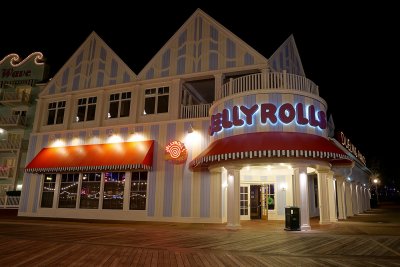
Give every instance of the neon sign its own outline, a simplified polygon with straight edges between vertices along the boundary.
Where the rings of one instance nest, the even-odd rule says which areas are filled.
[[[171,161],[172,163],[179,164],[185,162],[187,158],[188,154],[187,150],[185,146],[182,142],[178,141],[171,141],[165,148],[165,159]]]
[[[366,165],[366,159],[364,155],[351,143],[350,139],[345,136],[343,132],[337,132],[335,138],[350,152],[357,158],[365,165]]]
[[[261,104],[255,104],[251,107],[247,107],[243,105],[239,106],[235,106],[231,109],[225,109],[221,112],[215,114],[211,116],[209,132],[211,136],[223,129],[228,129],[235,126],[236,127],[245,125],[252,125],[254,122],[254,116],[258,111],[260,114],[260,119],[259,123],[264,124],[276,124],[278,121],[284,124],[295,122],[300,125],[308,125],[312,127],[319,127],[321,130],[326,129],[327,125],[326,115],[324,111],[316,111],[314,105],[309,105],[307,109],[302,103],[299,103],[295,106],[289,103],[285,103],[279,106],[271,103],[263,103]]]

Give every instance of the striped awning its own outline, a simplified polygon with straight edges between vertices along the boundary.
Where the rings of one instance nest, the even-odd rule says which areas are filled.
[[[25,171],[31,173],[56,172],[83,171],[123,170],[136,169],[151,169],[153,158],[153,139],[148,141],[126,142],[122,143],[102,144],[84,145],[60,147],[43,148],[30,163],[26,166]]]
[[[351,161],[348,156],[328,139],[320,136],[309,134],[289,132],[258,132],[232,136],[217,140],[212,143],[198,156],[190,163],[191,168],[202,167],[206,167],[214,163],[234,160],[258,158],[299,158],[322,159],[327,161],[344,160],[351,164]]]

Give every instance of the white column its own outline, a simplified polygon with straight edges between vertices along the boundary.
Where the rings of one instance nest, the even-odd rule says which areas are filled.
[[[345,184],[344,177],[340,176],[337,176],[337,188],[338,206],[338,212],[339,214],[338,219],[345,219],[347,218],[346,211],[345,192],[346,188],[345,189]]]
[[[351,185],[352,191],[352,203],[353,213],[354,215],[358,214],[358,210],[357,197],[358,192],[357,191],[357,184],[354,182],[353,181]]]
[[[294,178],[293,183],[293,205],[300,208],[300,230],[311,230],[309,215],[309,201],[308,186],[307,167],[299,167],[293,169]]]
[[[228,168],[228,194],[227,199],[228,197],[227,210],[227,228],[232,229],[236,229],[241,227],[240,222],[240,168]]]
[[[83,173],[79,173],[78,186],[77,190],[76,203],[76,209],[79,209],[80,207],[80,203],[81,193],[83,177]]]
[[[221,89],[223,84],[224,74],[220,73],[216,74],[214,74],[214,90],[215,94],[214,99],[219,99],[221,96]]]
[[[106,173],[102,172],[101,175],[100,191],[99,198],[99,204],[98,209],[100,209],[101,210],[103,206],[104,192],[104,188],[105,174]]]
[[[350,182],[345,182],[345,192],[346,210],[346,215],[348,216],[352,216],[354,215],[352,201],[352,187]]]
[[[332,222],[336,222],[337,220],[337,209],[336,202],[337,204],[336,197],[336,189],[335,180],[333,177],[333,172],[329,172],[327,176],[328,184],[328,188],[329,208],[329,221]]]
[[[125,171],[125,179],[124,188],[123,205],[123,210],[129,210],[130,202],[130,198],[131,180],[131,172],[127,171],[126,173]]]
[[[318,188],[319,206],[320,220],[320,224],[323,224],[330,223],[329,214],[329,205],[328,184],[328,178],[327,178],[329,171],[327,170],[318,170]]]
[[[371,194],[370,189],[367,189],[366,193],[367,203],[367,209],[370,210],[371,210],[370,200],[371,198]]]
[[[59,197],[61,184],[61,175],[62,174],[58,173],[56,175],[56,182],[54,192],[53,200],[53,204],[52,208],[58,208]]]
[[[362,213],[363,212],[362,207],[362,200],[361,202],[362,196],[362,185],[359,183],[357,183],[357,206],[358,214]]]

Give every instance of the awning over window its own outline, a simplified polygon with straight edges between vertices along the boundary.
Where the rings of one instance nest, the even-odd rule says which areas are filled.
[[[25,171],[32,173],[54,172],[75,171],[90,171],[113,170],[142,169],[149,169],[152,167],[153,153],[153,139],[148,141],[126,142],[122,143],[102,144],[84,145],[60,147],[43,148],[31,162],[26,166]]]
[[[237,135],[217,140],[210,144],[206,150],[205,150],[190,163],[192,168],[208,166],[216,162],[245,159],[258,158],[316,158],[330,161],[337,160],[345,160],[351,163],[347,155],[329,140],[320,136],[310,134],[286,132],[258,132],[252,133]]]

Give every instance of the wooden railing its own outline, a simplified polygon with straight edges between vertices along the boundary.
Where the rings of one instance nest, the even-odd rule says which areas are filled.
[[[0,141],[0,151],[3,150],[11,150],[20,149],[22,146],[23,142],[20,140],[18,141]]]
[[[0,116],[0,127],[3,126],[3,127],[16,126],[24,126],[26,123],[26,118],[25,116],[15,115],[10,115],[8,116]]]
[[[0,196],[0,208],[19,208],[20,196],[9,196],[5,195],[7,196]]]
[[[291,74],[284,72],[268,72],[264,73],[260,73],[243,76],[235,79],[231,79],[221,87],[221,89],[216,91],[216,101],[227,96],[249,91],[267,89],[286,89],[302,91],[314,94],[319,95],[318,87],[315,83],[308,79],[302,76]]]
[[[201,104],[199,105],[192,105],[184,106],[186,105],[181,105],[181,118],[184,119],[191,118],[195,118],[208,117],[208,113],[211,106],[211,104]]]

